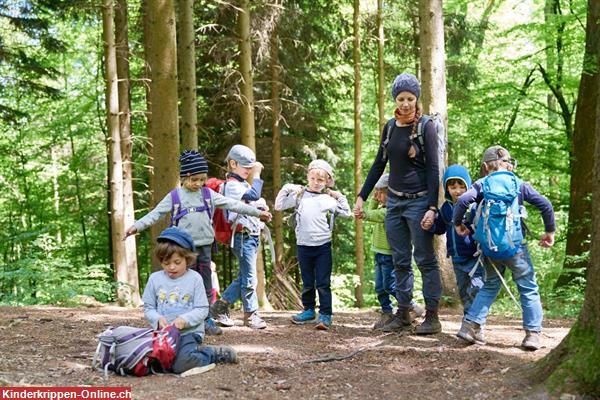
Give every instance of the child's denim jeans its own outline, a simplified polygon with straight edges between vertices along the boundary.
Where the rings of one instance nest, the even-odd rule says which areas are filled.
[[[318,246],[309,246],[297,245],[297,256],[300,267],[303,285],[302,292],[302,302],[305,310],[310,309],[315,309],[316,303],[316,297],[315,288],[319,295],[319,314],[332,315],[332,302],[331,285],[332,259],[331,242]]]
[[[387,212],[385,222],[387,237],[392,251],[396,277],[396,291],[399,307],[409,308],[412,300],[414,284],[414,275],[411,263],[414,249],[414,259],[421,273],[423,281],[423,293],[426,309],[431,310],[437,310],[442,291],[439,267],[435,254],[433,244],[433,233],[425,231],[420,226],[421,221],[427,210],[427,196],[414,199],[401,198],[390,192],[387,201]]]
[[[512,276],[520,295],[520,299],[522,310],[523,328],[530,331],[540,332],[542,327],[543,311],[538,288],[532,263],[526,245],[522,245],[519,251],[516,255],[509,259],[492,261],[502,275],[507,268],[512,271]],[[481,325],[485,324],[487,316],[491,306],[502,287],[501,281],[497,274],[492,267],[487,257],[484,263],[486,270],[486,279],[484,285],[479,292],[465,317],[469,321],[475,322]]]
[[[395,277],[393,259],[391,255],[388,255],[379,253],[375,253],[374,257],[375,265],[375,291],[383,313],[392,313],[392,301],[389,297],[395,298]]]
[[[464,313],[466,315],[480,288],[472,285],[471,281],[470,272],[478,261],[478,257],[474,257],[461,262],[453,260],[453,266],[460,298],[463,305]],[[483,269],[480,265],[474,273],[473,278],[479,278],[482,282],[483,278]]]
[[[203,340],[201,335],[197,333],[190,333],[180,337],[176,355],[172,368],[174,373],[181,373],[190,369],[214,363],[216,358],[215,352],[212,348],[208,348],[204,346],[200,346]]]
[[[245,233],[235,233],[233,252],[237,259],[239,266],[239,270],[237,278],[231,283],[223,293],[221,297],[231,304],[241,298],[244,313],[245,312],[255,312],[258,308],[258,299],[256,291],[257,283],[257,274],[256,267],[257,253],[260,241],[258,236],[252,236]]]

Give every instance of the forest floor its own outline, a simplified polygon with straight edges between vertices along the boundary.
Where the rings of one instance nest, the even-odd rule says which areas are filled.
[[[0,386],[82,386],[127,386],[132,388],[133,398],[146,400],[157,399],[181,400],[234,398],[239,399],[375,399],[401,398],[432,399],[468,399],[547,398],[576,399],[566,394],[556,397],[549,396],[528,379],[528,371],[534,363],[556,347],[567,333],[573,320],[545,320],[541,350],[534,352],[523,351],[519,346],[524,335],[519,319],[491,317],[486,331],[488,344],[484,346],[467,345],[455,336],[462,316],[456,311],[442,310],[443,333],[424,337],[405,333],[381,333],[371,330],[372,323],[379,317],[375,311],[353,311],[336,313],[331,331],[317,331],[311,326],[295,326],[290,323],[291,312],[266,312],[262,314],[270,324],[266,330],[256,331],[241,326],[241,312],[232,312],[238,325],[224,329],[224,335],[207,337],[206,344],[229,344],[239,351],[240,364],[218,365],[208,372],[184,378],[171,374],[146,376],[142,378],[111,376],[105,382],[101,373],[91,369],[91,361],[97,345],[96,335],[111,325],[144,326],[142,311],[109,306],[83,308],[34,307],[0,307]],[[339,361],[331,358],[350,356]],[[330,361],[315,361],[325,358]]]

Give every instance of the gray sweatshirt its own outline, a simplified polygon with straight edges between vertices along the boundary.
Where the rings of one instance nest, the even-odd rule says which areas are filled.
[[[204,321],[208,314],[209,307],[202,278],[196,271],[187,270],[185,274],[175,279],[170,278],[163,270],[152,273],[144,290],[142,298],[145,318],[151,324],[154,329],[158,329],[158,322],[161,317],[165,317],[168,323],[172,323],[179,316],[187,322],[187,327],[182,330],[180,334],[198,333],[204,336]]]
[[[347,199],[343,195],[336,199],[326,194],[322,194],[311,192],[304,190],[300,198],[299,195],[304,186],[293,184],[285,184],[279,192],[276,198],[274,208],[279,211],[297,207],[296,222],[295,232],[297,245],[312,246],[319,246],[331,241],[332,235],[332,231],[328,215],[330,213],[344,217],[351,217],[351,212]]]
[[[214,240],[214,230],[210,219],[206,211],[200,212],[192,212],[182,217],[179,221],[178,226],[189,233],[192,237],[196,246],[203,246],[212,244]],[[226,197],[214,191],[209,190],[211,197],[208,201],[211,211],[217,208],[221,208],[233,211],[237,213],[251,215],[256,217],[260,216],[261,211],[255,207],[234,199]],[[154,224],[166,215],[172,211],[172,200],[169,192],[155,208],[133,224],[139,233]],[[196,191],[190,191],[184,188],[178,188],[178,192],[180,199],[182,208],[199,207],[204,205],[202,190]]]

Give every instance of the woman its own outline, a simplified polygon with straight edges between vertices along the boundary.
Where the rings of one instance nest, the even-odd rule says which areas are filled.
[[[426,313],[425,321],[415,329],[417,334],[432,334],[441,332],[441,325],[438,316],[438,308],[442,290],[438,264],[433,247],[433,234],[423,228],[432,224],[436,214],[439,184],[437,133],[433,122],[428,121],[423,128],[423,147],[417,137],[417,125],[421,117],[421,112],[417,103],[420,93],[420,85],[415,76],[409,73],[402,73],[396,77],[392,85],[392,95],[397,107],[394,114],[395,124],[387,124],[383,131],[379,150],[356,202],[354,209],[355,216],[361,218],[363,206],[375,184],[384,171],[389,159],[390,171],[388,191],[387,211],[385,223],[387,236],[392,252],[396,278],[396,295],[398,302],[398,311],[392,320],[382,328],[385,332],[410,328],[412,320],[409,310],[411,306],[414,278],[411,262],[413,254],[423,279],[423,294],[425,299]]]

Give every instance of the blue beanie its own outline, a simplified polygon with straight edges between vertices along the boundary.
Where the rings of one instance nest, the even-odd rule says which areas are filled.
[[[157,242],[163,242],[168,241],[173,242],[178,245],[193,252],[195,251],[194,241],[190,234],[183,230],[177,227],[169,227],[161,232],[161,233],[157,238]]]
[[[199,153],[194,150],[186,150],[179,156],[180,166],[180,177],[189,176],[202,173],[208,173],[208,166],[206,160]]]
[[[408,73],[402,73],[396,77],[392,85],[391,92],[394,101],[400,92],[406,91],[411,93],[415,95],[417,99],[420,97],[420,91],[421,91],[419,82],[416,77],[412,74]]]

